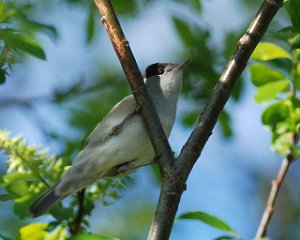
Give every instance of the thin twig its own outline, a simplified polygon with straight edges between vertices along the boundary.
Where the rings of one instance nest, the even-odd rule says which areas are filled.
[[[265,237],[267,228],[268,225],[274,212],[275,202],[277,198],[280,188],[284,180],[290,165],[291,164],[293,159],[291,159],[285,158],[282,162],[281,166],[278,173],[276,177],[272,182],[272,185],[267,202],[267,204],[263,214],[256,234],[255,239],[259,239]]]
[[[80,234],[81,224],[83,219],[84,211],[84,203],[85,189],[83,189],[78,192],[77,191],[78,207],[78,212],[74,220],[71,224],[71,228],[70,233],[71,231],[72,236],[77,235],[79,232]]]

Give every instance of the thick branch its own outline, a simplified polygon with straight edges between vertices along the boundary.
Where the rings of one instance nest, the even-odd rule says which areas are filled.
[[[161,170],[165,167],[167,167],[170,162],[174,160],[171,149],[166,136],[165,135],[159,119],[145,86],[142,76],[135,59],[129,46],[129,44],[125,37],[112,6],[110,0],[94,0],[99,12],[102,17],[101,20],[109,36],[116,53],[125,73],[138,106],[141,107],[141,113],[145,123],[148,133],[156,154],[156,156],[161,156],[157,160]]]
[[[235,53],[227,65],[204,111],[200,116],[199,120],[189,139],[182,150],[178,160],[174,163],[170,147],[164,134],[157,115],[144,85],[141,74],[120,26],[109,0],[94,0],[97,7],[102,17],[102,21],[109,35],[127,77],[138,106],[142,107],[142,115],[156,154],[161,157],[158,161],[162,174],[162,186],[159,201],[149,234],[148,240],[165,240],[169,238],[173,223],[180,200],[182,194],[185,188],[185,183],[190,172],[194,164],[199,156],[215,125],[218,117],[229,97],[235,83],[244,69],[251,54],[262,37],[272,19],[280,7],[282,6],[283,0],[266,0],[261,7],[256,16],[250,25],[246,33],[240,40]]]
[[[250,56],[263,36],[273,18],[283,3],[283,0],[265,0],[243,36],[241,38],[238,43],[236,50],[222,74],[202,114],[200,114],[197,124],[187,142],[183,148],[179,157],[179,163],[180,169],[184,172],[182,176],[186,179],[197,159],[200,155],[206,142],[211,134],[219,115],[223,109],[230,95],[235,84],[246,66]]]
[[[277,198],[280,188],[284,180],[290,165],[291,164],[293,159],[291,159],[285,158],[282,162],[281,166],[276,178],[272,181],[272,187],[270,192],[269,195],[266,207],[257,231],[255,239],[259,239],[264,237],[266,234],[267,227],[269,223],[274,212],[275,202]]]
[[[186,181],[191,170],[201,153],[217,121],[218,117],[227,101],[237,80],[245,68],[249,58],[262,37],[271,21],[283,3],[283,0],[265,0],[246,32],[239,41],[236,51],[227,65],[216,86],[212,95],[198,121],[191,135],[182,150],[174,167],[177,172],[173,181],[177,181],[177,191],[172,194],[162,187],[159,200],[153,222],[149,233],[148,240],[168,239],[180,200],[184,188],[182,183]],[[174,187],[176,184],[169,183]]]

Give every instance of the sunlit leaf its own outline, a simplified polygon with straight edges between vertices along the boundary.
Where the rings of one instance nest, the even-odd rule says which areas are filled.
[[[47,238],[44,240],[65,240],[67,235],[66,228],[63,226],[61,226],[56,229],[52,233],[48,234]]]
[[[270,82],[272,82],[284,79],[285,78],[283,74],[280,72],[276,70],[274,70],[270,68],[264,64],[258,63],[254,64],[252,64],[249,68],[251,79],[252,83],[256,86],[258,87]]]
[[[272,43],[260,43],[256,48],[253,53],[251,57],[256,60],[261,61],[266,61],[275,59],[279,59],[284,58],[291,59],[291,57],[289,53],[285,50],[277,45]]]
[[[179,216],[177,219],[183,219],[198,220],[206,224],[223,231],[231,234],[239,238],[239,236],[227,223],[212,215],[205,212],[199,211],[190,211]]]
[[[47,233],[44,229],[48,226],[47,225],[46,223],[33,223],[23,227],[19,230],[20,232],[20,240],[45,240]]]
[[[8,22],[10,17],[15,14],[15,9],[11,8],[12,9],[7,9],[4,2],[0,2],[0,23]]]
[[[267,102],[273,99],[280,93],[288,89],[290,82],[289,80],[285,79],[283,80],[272,82],[267,83],[258,88],[258,90],[256,96],[254,97],[255,101],[259,104],[262,104]]]
[[[272,151],[273,150],[279,154],[283,156],[284,156],[288,155],[293,147],[292,138],[293,140],[292,135],[294,135],[290,132],[286,132],[286,133],[278,135],[273,135],[272,147]]]
[[[16,172],[8,174],[7,174],[3,176],[3,180],[6,182],[8,182],[23,181],[34,180],[34,176],[32,174],[28,173],[23,173]]]

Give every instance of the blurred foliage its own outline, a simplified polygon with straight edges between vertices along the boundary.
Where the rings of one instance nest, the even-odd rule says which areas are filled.
[[[0,132],[0,148],[7,152],[9,168],[0,181],[0,185],[6,192],[0,196],[0,201],[13,201],[14,213],[23,219],[29,216],[26,210],[30,203],[58,179],[78,151],[85,137],[105,115],[117,101],[130,93],[122,72],[110,71],[111,67],[106,65],[102,67],[93,78],[74,81],[73,85],[57,88],[46,100],[53,105],[67,112],[68,119],[63,122],[69,122],[74,132],[83,137],[70,138],[56,128],[46,130],[52,141],[59,142],[63,148],[57,157],[35,147],[30,146],[20,137],[10,138],[7,132]],[[262,43],[253,54],[254,63],[249,68],[253,84],[259,88],[255,100],[260,104],[272,102],[262,115],[263,124],[269,127],[272,132],[273,147],[279,154],[286,154],[291,151],[298,157],[299,151],[298,146],[291,144],[291,136],[299,133],[299,100],[294,93],[300,89],[299,80],[299,42],[299,0],[287,0],[285,6],[293,24],[279,31],[276,25],[275,31],[270,31],[265,38],[273,43]],[[54,41],[59,41],[59,23],[50,24],[41,20],[50,10],[63,5],[80,8],[84,13],[84,39],[87,46],[91,45],[99,36],[99,16],[92,1],[78,0],[50,1],[8,0],[0,3],[0,83],[4,83],[7,75],[11,75],[14,64],[22,62],[28,54],[45,61],[47,49],[44,49],[40,36],[44,33]],[[193,21],[179,13],[171,12],[170,18],[183,48],[175,52],[183,58],[191,58],[192,62],[185,73],[185,80],[183,88],[183,96],[189,100],[191,106],[181,120],[185,126],[192,126],[212,91],[224,65],[234,51],[237,41],[243,32],[242,28],[227,33],[224,37],[224,44],[216,47],[212,42],[212,30],[199,20],[205,10],[200,0],[168,1],[170,5],[187,8],[191,16],[198,21]],[[72,194],[69,201],[56,207],[48,213],[52,217],[45,223],[38,222],[27,225],[20,229],[18,238],[26,240],[33,239],[64,239],[70,236],[70,230],[77,213],[78,199]],[[121,197],[122,190],[131,182],[128,177],[116,180],[107,179],[98,182],[86,191],[84,204],[85,214],[81,227],[84,233],[89,231],[88,217],[94,208],[95,201],[100,198],[101,202],[106,206]],[[147,8],[160,1],[140,0],[127,0],[126,4],[119,0],[113,0],[113,5],[121,21],[129,19],[138,19],[146,12]],[[134,226],[138,226],[127,239],[140,239],[140,226],[145,223],[140,219],[150,213],[139,208],[136,212],[130,209],[125,215],[136,220]],[[224,110],[219,119],[220,128],[224,137],[234,136],[230,112]],[[211,225],[217,225],[228,230],[227,225],[214,217],[197,213],[197,219]],[[244,88],[244,76],[238,83],[232,96],[233,101],[238,102],[241,98]],[[105,236],[83,233],[70,239],[114,239]],[[239,4],[256,9],[261,1],[245,0]],[[230,236],[224,236],[217,239],[234,239]],[[188,214],[186,218],[195,219]]]
[[[39,22],[30,19],[26,13],[33,5],[27,4],[16,4],[12,1],[7,1],[5,2],[0,2],[0,84],[4,83],[7,75],[11,72],[14,64],[21,61],[23,57],[24,53],[26,53],[43,60],[46,60],[46,55],[44,51],[39,42],[34,40],[34,31],[46,32],[52,34],[56,39],[58,35],[55,27]]]
[[[182,122],[185,126],[190,127],[194,124],[199,115],[200,112],[210,95],[221,73],[220,65],[226,62],[229,58],[230,54],[232,54],[238,38],[233,32],[229,33],[226,40],[228,44],[224,44],[223,49],[215,48],[211,44],[211,39],[210,30],[198,24],[191,25],[190,21],[173,15],[173,22],[178,35],[184,46],[184,52],[180,54],[183,55],[187,58],[191,58],[192,62],[189,64],[188,71],[185,72],[185,79],[183,87],[183,94],[191,103],[194,109],[187,111],[183,117]],[[230,123],[230,115],[225,110],[219,120],[220,127],[224,137],[231,137],[233,134],[233,130]],[[244,86],[242,78],[238,83],[232,95],[232,99],[235,101],[239,100]]]

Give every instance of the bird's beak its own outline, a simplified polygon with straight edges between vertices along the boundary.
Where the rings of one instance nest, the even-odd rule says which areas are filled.
[[[175,68],[178,68],[176,69],[181,70],[191,62],[191,60],[189,59],[181,63],[177,64],[176,64]]]

